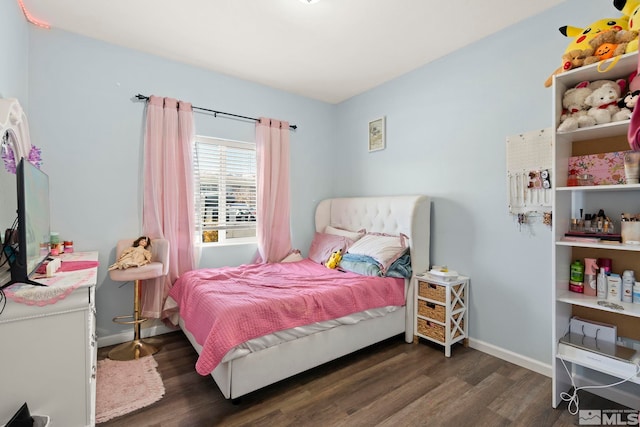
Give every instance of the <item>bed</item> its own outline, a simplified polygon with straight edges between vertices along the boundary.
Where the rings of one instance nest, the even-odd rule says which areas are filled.
[[[209,309],[200,293],[188,300],[184,295],[191,280],[179,278],[168,301],[178,306],[179,314],[174,320],[181,328],[199,355],[196,371],[204,375],[210,373],[226,399],[236,399],[246,394],[386,339],[402,334],[407,343],[413,342],[413,279],[375,278],[389,282],[385,286],[392,286],[394,281],[400,285],[400,299],[395,295],[394,303],[343,315],[253,338],[231,349],[215,350],[218,354],[212,357],[210,341],[224,341],[225,334],[221,334],[213,327],[208,332],[210,339],[206,339],[202,329],[205,322],[192,316],[207,316],[214,326],[218,318]],[[315,216],[316,237],[330,228],[352,232],[391,236],[403,236],[410,254],[407,258],[413,275],[427,270],[429,266],[430,199],[423,195],[405,196],[338,198],[322,200],[317,206]],[[304,259],[287,266],[270,266],[277,272],[293,267],[314,274],[323,274],[313,268],[329,269],[321,265],[313,267],[310,260]],[[216,277],[216,268],[192,271],[194,277]],[[344,281],[358,275],[351,272],[330,272],[335,275],[343,274]],[[351,293],[359,293],[354,281]],[[326,303],[327,308],[341,305]],[[353,304],[359,306],[359,295]],[[318,277],[317,288],[322,286]],[[177,284],[181,290],[174,292]],[[212,306],[220,302],[212,300]],[[390,294],[395,291],[383,290]],[[256,325],[249,324],[251,330]]]

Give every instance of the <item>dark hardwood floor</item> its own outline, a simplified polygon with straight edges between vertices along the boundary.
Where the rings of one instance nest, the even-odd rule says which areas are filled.
[[[156,337],[164,347],[155,356],[166,390],[165,396],[158,402],[127,415],[99,424],[100,427],[133,426],[158,427],[219,426],[496,426],[561,426],[578,425],[578,416],[571,415],[564,406],[558,409],[551,408],[551,379],[473,349],[458,345],[452,348],[452,358],[446,358],[442,349],[427,342],[408,344],[399,336],[245,396],[237,405],[225,399],[210,376],[200,376],[194,370],[197,354],[180,331]],[[580,409],[626,409],[614,403],[580,391]],[[105,358],[110,347],[99,348],[98,359]]]

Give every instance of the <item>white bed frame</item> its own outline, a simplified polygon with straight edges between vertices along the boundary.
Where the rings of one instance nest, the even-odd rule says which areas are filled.
[[[218,365],[211,374],[226,399],[235,399],[248,393],[404,332],[407,344],[414,341],[413,280],[405,280],[405,307],[384,316],[337,327],[264,349]],[[365,229],[369,232],[377,232],[397,235],[403,233],[409,237],[413,275],[426,271],[429,266],[430,228],[430,199],[426,196],[416,195],[411,196],[369,197],[327,199],[320,202],[316,209],[315,222],[317,231],[322,232],[327,225],[353,230]],[[199,354],[202,349],[180,319],[180,327]]]

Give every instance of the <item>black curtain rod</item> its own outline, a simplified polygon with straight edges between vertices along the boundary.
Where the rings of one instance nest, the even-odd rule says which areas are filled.
[[[251,117],[233,114],[214,110],[200,107],[192,106],[192,109],[204,111],[214,113],[215,118],[218,114],[228,116],[246,119],[248,120],[259,121],[259,119]],[[139,100],[144,100],[145,102],[149,100],[148,96],[137,94],[135,97]],[[289,128],[293,130],[297,130],[297,125],[290,125]]]

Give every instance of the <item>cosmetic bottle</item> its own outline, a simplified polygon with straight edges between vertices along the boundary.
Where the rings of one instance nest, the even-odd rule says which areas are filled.
[[[585,258],[584,263],[585,267],[584,274],[584,283],[583,287],[585,295],[592,296],[597,296],[597,274],[598,268],[597,263],[597,259],[593,258]]]
[[[597,298],[600,299],[606,299],[608,294],[607,281],[606,271],[604,268],[600,268],[599,273],[597,277]]]
[[[576,260],[570,267],[570,273],[569,290],[575,292],[584,293],[584,287],[583,283],[584,279],[584,265],[580,260]]]
[[[621,299],[623,302],[627,302],[631,303],[633,300],[633,288],[635,284],[635,276],[634,271],[630,270],[624,270],[622,277],[622,288]]]
[[[621,278],[619,274],[615,273],[611,273],[607,278],[607,287],[608,289],[607,300],[615,302],[621,302]]]

